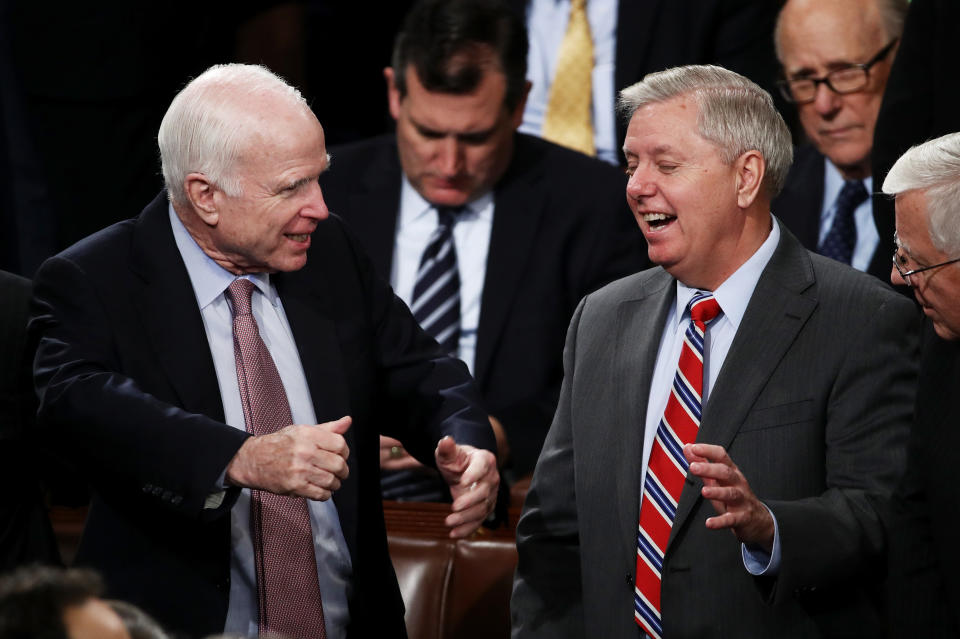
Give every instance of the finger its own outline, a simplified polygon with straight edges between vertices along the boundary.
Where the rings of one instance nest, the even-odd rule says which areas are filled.
[[[454,472],[462,472],[462,467],[458,467],[462,461],[460,458],[460,449],[453,438],[449,436],[445,436],[439,440],[435,453],[437,465]]]
[[[712,501],[722,502],[729,507],[743,501],[743,493],[738,487],[724,486],[704,486],[701,491],[703,497]]]
[[[400,440],[384,435],[380,435],[380,444],[381,448],[386,448],[388,449],[395,446],[398,447],[402,447],[403,446]]]
[[[693,444],[685,444],[682,450],[685,457],[689,463],[698,462],[703,462],[710,461],[706,458],[698,455],[693,452]]]
[[[380,467],[385,470],[400,470],[424,468],[424,465],[419,462],[416,458],[408,454],[403,454],[398,458],[394,458],[388,453],[385,460],[382,454]]]
[[[708,518],[705,523],[706,527],[711,530],[732,529],[738,525],[738,518],[736,514],[728,510],[727,512]]]
[[[702,457],[709,461],[720,463],[732,463],[724,447],[717,445],[701,443],[688,444],[693,455]]]
[[[478,504],[489,504],[491,500],[496,500],[496,486],[490,483],[490,481],[473,482],[458,490],[451,507],[452,512],[462,512],[467,510]]]
[[[720,483],[727,484],[735,483],[740,479],[735,469],[724,464],[718,463],[695,462],[690,464],[689,469],[690,473],[705,480],[712,479]]]
[[[479,504],[463,512],[449,515],[445,520],[445,524],[451,529],[449,535],[452,538],[462,538],[468,536],[476,531],[491,511],[486,508],[483,504]]]
[[[342,435],[348,430],[352,423],[352,418],[349,416],[345,416],[336,420],[316,425],[320,428],[337,434]]]
[[[325,473],[345,480],[349,475],[349,466],[344,458],[337,454],[330,452],[320,450],[310,461],[309,476],[312,477],[320,473]]]

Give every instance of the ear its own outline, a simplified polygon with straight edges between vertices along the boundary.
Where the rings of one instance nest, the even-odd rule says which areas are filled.
[[[526,101],[527,101],[532,85],[531,81],[526,81],[522,94],[511,116],[512,124],[513,128],[516,129],[522,124]]]
[[[400,103],[401,97],[395,81],[395,73],[393,67],[386,67],[383,72],[386,80],[388,96],[388,104],[391,115],[395,120],[399,120],[400,110]]]
[[[215,184],[203,173],[189,173],[185,179],[184,184],[186,195],[197,215],[209,226],[216,226],[219,219],[219,210],[216,200],[216,196],[219,191]]]
[[[742,209],[747,209],[755,202],[762,192],[765,173],[765,161],[761,153],[756,150],[748,150],[736,159],[735,164],[737,179],[737,198],[738,206]]]

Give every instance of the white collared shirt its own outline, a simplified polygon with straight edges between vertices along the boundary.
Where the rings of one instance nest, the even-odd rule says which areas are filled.
[[[188,272],[201,314],[216,372],[226,423],[235,428],[246,430],[236,371],[232,326],[232,312],[224,292],[237,276],[225,270],[202,251],[170,206],[169,214],[175,240]],[[307,500],[312,532],[327,635],[331,639],[344,639],[349,621],[348,601],[352,574],[351,560],[333,500],[321,501]],[[262,338],[275,362],[287,395],[293,420],[297,424],[316,424],[316,419],[311,397],[294,339],[279,296],[267,273],[246,275],[256,286],[252,300],[252,311]],[[253,547],[250,531],[250,490],[244,488],[231,511],[231,583],[225,632],[255,637],[258,632],[258,610]]]
[[[494,210],[493,193],[488,193],[469,203],[459,216],[453,230],[460,282],[461,327],[458,356],[474,374],[477,333]],[[396,294],[409,306],[411,301],[421,258],[432,234],[439,224],[437,210],[419,194],[404,175],[402,181],[399,217],[397,223],[391,275],[391,283]]]
[[[621,152],[616,137],[616,110],[615,64],[618,10],[618,0],[588,0],[586,10],[594,51],[594,63],[591,76],[592,112],[595,144],[598,158],[615,165],[619,164]],[[532,83],[519,131],[540,137],[549,97],[549,92],[554,78],[559,50],[567,28],[571,4],[570,0],[531,0],[528,4],[526,19],[529,43],[527,79]]]
[[[705,361],[702,400],[703,408],[708,404],[709,394],[717,379],[758,281],[779,243],[781,234],[778,222],[771,215],[772,231],[755,253],[719,286],[712,292],[721,309],[722,313],[708,325],[704,342]],[[662,333],[649,393],[645,427],[640,486],[644,485],[647,466],[656,432],[666,407],[673,383],[686,330],[690,320],[686,306],[699,289],[691,288],[678,281],[676,300],[668,313]],[[780,549],[778,528],[775,520],[775,538],[773,551],[771,555],[742,548],[745,566],[752,574],[774,573],[779,567]]]
[[[875,223],[873,213],[872,198],[869,197],[854,210],[854,219],[857,232],[857,236],[851,260],[851,267],[864,272],[869,268],[880,239]],[[825,156],[824,167],[824,191],[821,212],[818,241],[818,246],[822,244],[832,226],[836,211],[836,200],[844,184],[845,179],[835,165]],[[866,177],[862,181],[868,194],[872,194],[872,177]]]

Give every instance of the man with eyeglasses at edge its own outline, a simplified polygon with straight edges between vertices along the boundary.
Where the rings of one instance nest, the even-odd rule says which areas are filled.
[[[883,94],[902,31],[908,0],[788,0],[778,18],[774,35],[777,54],[783,68],[784,79],[778,84],[784,97],[795,105],[808,142],[796,149],[794,162],[781,194],[772,202],[772,211],[807,248],[850,265],[887,281],[893,228],[878,228],[870,195],[875,191],[871,171],[871,153],[875,128]]]
[[[890,276],[892,283],[909,285],[927,318],[923,335],[920,373],[905,476],[894,496],[894,508],[888,531],[889,551],[888,599],[890,603],[888,636],[960,637],[960,585],[954,576],[960,571],[960,547],[956,540],[960,516],[960,496],[955,479],[955,453],[960,443],[955,395],[960,386],[960,133],[952,133],[909,149],[892,167],[883,184],[883,193],[895,196],[897,242]]]

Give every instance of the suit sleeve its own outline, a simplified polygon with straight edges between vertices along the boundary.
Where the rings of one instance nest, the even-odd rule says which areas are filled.
[[[450,435],[460,444],[467,444],[496,453],[496,442],[476,386],[465,365],[459,360],[445,355],[434,339],[421,329],[408,308],[383,279],[376,275],[373,264],[344,225],[340,224],[349,244],[370,312],[379,369],[386,401],[380,408],[382,432],[401,440],[409,451],[422,462],[431,466],[435,464],[434,453],[439,438]]]
[[[546,439],[517,529],[518,565],[514,581],[511,606],[514,639],[585,637],[580,559],[580,543],[574,479],[574,458],[571,407],[572,388],[575,382],[576,338],[584,303],[580,303],[571,322],[564,351],[564,379],[554,420]]]
[[[829,395],[825,427],[825,474],[827,489],[817,497],[786,501],[764,501],[777,517],[782,545],[782,566],[773,591],[775,599],[813,593],[817,588],[838,582],[861,580],[872,574],[876,580],[882,577],[886,539],[877,504],[889,498],[904,469],[907,438],[915,391],[918,322],[913,304],[891,292],[881,302],[857,314],[858,324],[845,328],[847,345]]]
[[[76,263],[63,257],[54,257],[43,264],[36,277],[30,330],[31,342],[35,344],[34,379],[40,402],[38,417],[45,439],[54,452],[76,463],[82,471],[90,475],[100,491],[125,494],[127,499],[141,493],[165,506],[192,517],[215,517],[229,510],[230,498],[216,511],[204,511],[205,498],[214,490],[219,476],[248,435],[202,415],[190,413],[145,391],[136,380],[126,375],[111,322],[116,320],[103,304],[104,282],[97,282]],[[228,497],[235,498],[236,491],[228,491]]]

